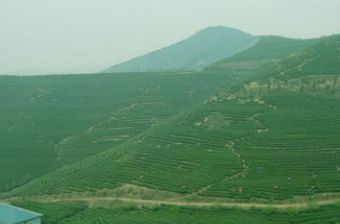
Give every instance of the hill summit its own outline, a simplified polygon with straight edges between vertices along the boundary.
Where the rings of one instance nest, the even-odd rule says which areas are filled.
[[[259,38],[243,32],[239,30],[222,26],[215,27],[209,27],[198,32],[189,38],[167,47],[133,59],[123,63],[115,65],[104,71],[108,73],[115,72],[135,72],[158,71],[194,70],[198,70],[203,68],[222,59],[227,58],[244,50],[255,44]]]

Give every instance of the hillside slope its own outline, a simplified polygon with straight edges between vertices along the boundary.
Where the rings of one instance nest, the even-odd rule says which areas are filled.
[[[222,59],[234,55],[256,43],[258,38],[235,29],[223,27],[211,27],[200,31],[193,36],[187,39],[173,45],[131,60],[121,64],[115,65],[104,71],[108,73],[115,72],[132,72],[155,71],[184,70],[192,70],[204,68],[204,67]]]
[[[281,78],[291,78],[300,76],[313,75],[331,74],[335,75],[339,74],[340,70],[340,35],[337,35],[325,38],[321,41],[312,46],[294,54],[291,54],[279,62],[277,67],[277,71]]]
[[[4,106],[0,107],[0,170],[6,170],[6,172],[0,172],[0,192],[12,189],[57,168],[119,145],[145,131],[154,125],[190,108],[203,100],[225,84],[230,79],[217,74],[212,77],[207,74],[186,74],[164,73],[160,76],[156,74],[142,74],[88,75],[47,76],[27,77],[0,77],[0,100]],[[20,158],[20,166],[15,162]]]
[[[336,136],[340,126],[340,109],[337,98],[340,92],[338,58],[340,49],[333,49],[340,43],[336,39],[331,42],[323,41],[297,54],[302,55],[306,52],[313,52],[318,61],[328,60],[328,67],[318,67],[317,73],[310,72],[310,67],[298,67],[305,76],[301,76],[296,72],[296,77],[287,77],[287,81],[276,81],[277,71],[287,58],[281,59],[271,71],[265,75],[261,74],[256,81],[245,82],[236,89],[225,86],[223,90],[208,98],[205,102],[152,127],[137,137],[126,142],[121,146],[94,156],[46,175],[13,192],[14,195],[41,194],[98,191],[102,189],[114,189],[129,184],[188,195],[210,196],[249,200],[253,198],[277,200],[289,199],[299,196],[312,196],[319,193],[334,193],[339,192],[340,165],[337,159],[340,155],[338,148],[340,141]],[[256,79],[258,73],[254,70],[252,79]],[[310,57],[303,57],[302,61],[308,62]]]
[[[321,39],[311,39],[307,40],[301,39],[292,39],[283,37],[275,36],[262,36],[256,44],[249,48],[235,55],[217,62],[211,65],[206,68],[207,71],[224,71],[234,67],[238,67],[244,70],[253,66],[262,64],[269,61],[275,61],[281,58],[286,56],[300,51],[317,43]]]

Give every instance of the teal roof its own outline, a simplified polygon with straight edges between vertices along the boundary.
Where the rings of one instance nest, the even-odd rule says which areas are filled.
[[[20,223],[26,221],[32,220],[38,218],[42,216],[41,214],[33,212],[20,208],[6,204],[0,203],[0,224],[15,224]]]

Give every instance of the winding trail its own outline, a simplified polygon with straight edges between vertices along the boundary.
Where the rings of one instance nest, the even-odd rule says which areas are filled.
[[[203,187],[197,191],[192,193],[192,195],[196,196],[202,194],[202,193],[207,191],[218,183],[234,179],[242,176],[245,177],[248,171],[248,166],[245,160],[241,158],[241,155],[234,149],[235,141],[239,141],[239,139],[237,139],[233,141],[229,141],[226,145],[225,143],[225,148],[231,151],[232,154],[241,162],[242,166],[242,167],[241,171],[238,172],[231,176],[227,176],[222,179],[218,180]]]
[[[137,204],[150,205],[169,205],[183,207],[197,207],[204,208],[214,207],[235,208],[248,209],[253,208],[257,208],[261,209],[265,208],[286,209],[293,208],[304,209],[310,207],[312,203],[312,205],[322,206],[335,204],[340,203],[340,198],[326,199],[320,199],[308,201],[300,202],[271,203],[267,204],[266,203],[246,202],[220,202],[216,201],[206,202],[198,202],[176,201],[172,201],[171,199],[163,200],[151,200],[130,198],[118,197],[82,197],[60,198],[48,198],[30,198],[29,202],[30,201],[42,203],[70,202],[85,202],[89,204],[105,204],[105,202],[125,202]]]

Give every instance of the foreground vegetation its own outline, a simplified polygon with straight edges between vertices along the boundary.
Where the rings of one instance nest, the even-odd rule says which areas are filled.
[[[55,203],[45,204],[30,202],[21,202],[16,205],[34,210],[48,215],[44,221],[46,224],[73,223],[89,224],[100,223],[123,223],[121,224],[130,223],[171,224],[176,223],[199,224],[213,223],[234,224],[238,223],[247,224],[260,223],[271,224],[335,224],[340,222],[340,206],[337,205],[311,208],[307,210],[302,210],[290,209],[286,210],[264,209],[229,209],[214,207],[216,208],[196,208],[168,206],[146,206],[138,205],[113,203],[109,205],[92,207],[80,202],[76,203]]]

